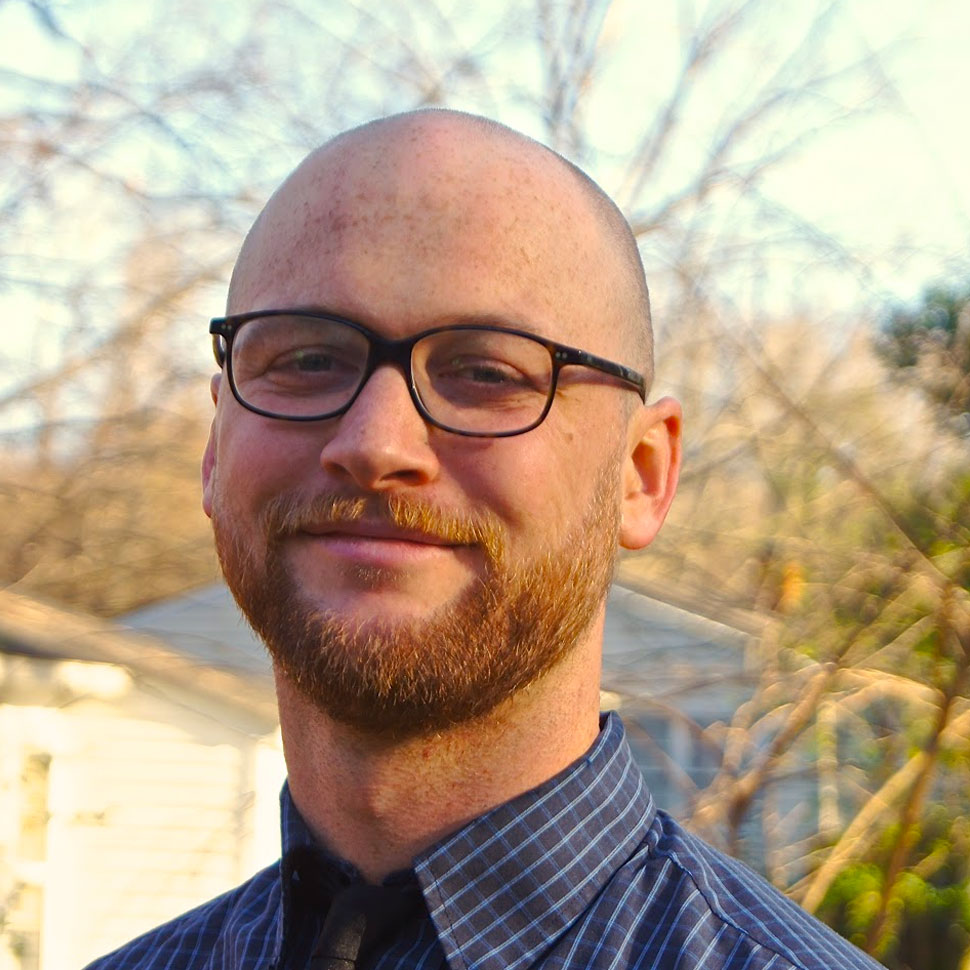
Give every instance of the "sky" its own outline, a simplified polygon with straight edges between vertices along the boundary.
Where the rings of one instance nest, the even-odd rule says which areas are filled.
[[[871,50],[884,80],[878,99],[847,121],[817,133],[791,163],[780,166],[770,178],[770,193],[860,254],[872,256],[873,277],[868,297],[914,300],[929,282],[970,276],[970,4],[962,0],[932,0],[917,4],[903,0],[851,0],[843,5],[839,30],[848,51]],[[776,5],[779,20],[775,28],[781,38],[795,9],[811,5],[781,2]],[[849,303],[856,297],[846,291],[844,297]]]
[[[783,253],[765,268],[769,305],[802,295],[806,305],[831,309],[914,300],[929,282],[967,279],[970,271],[970,5],[964,0],[930,0],[918,5],[902,0],[843,0],[834,37],[826,40],[835,55],[872,51],[881,72],[880,96],[869,110],[856,110],[847,123],[825,124],[787,161],[773,170],[760,188],[767,196],[858,256],[859,274],[831,271]],[[644,77],[673,76],[688,25],[724,0],[613,0],[602,27],[610,51],[596,77],[599,93],[585,116],[601,152],[593,160],[596,175],[611,191],[644,119],[636,100]],[[55,366],[65,351],[55,313],[41,295],[1,284],[21,271],[24,254],[0,248],[0,305],[8,322],[0,363],[0,394],[31,373]],[[721,67],[695,105],[680,152],[691,153],[691,123],[699,135],[757,76],[757,60],[803,28],[799,19],[812,5],[784,0],[764,5],[757,28]],[[84,50],[49,40],[25,2],[0,2],[0,114],[23,109],[4,94],[5,70],[73,84]],[[93,271],[121,279],[127,270],[115,244],[116,219],[106,196],[84,198],[80,216],[50,228],[43,210],[28,229],[50,267],[89,259]],[[122,62],[138,65],[140,51],[132,44],[146,7],[109,0],[71,0],[52,7],[62,19]],[[231,44],[235,28],[231,11],[261,9],[257,0],[191,10],[192,31],[178,31],[178,4],[168,6],[171,35],[154,38],[175,57],[219,64],[215,37]],[[489,98],[457,90],[449,105],[495,114],[528,130],[537,120],[514,101],[512,80],[527,67],[499,45],[487,62],[497,81]],[[293,34],[293,26],[271,12],[265,15],[266,37],[294,45],[293,74],[265,81],[278,84],[280,99],[308,83],[316,37]],[[114,160],[120,179],[165,178],[165,158],[144,159],[133,146],[129,163],[122,155]],[[261,153],[237,135],[225,145],[226,164],[235,168]],[[445,16],[451,4],[463,13],[454,30],[472,37],[480,25],[457,0],[439,0]],[[411,7],[399,0],[384,0],[365,9],[392,13],[407,31]],[[649,191],[674,190],[678,171],[677,154]],[[302,149],[292,143],[279,148],[279,175],[297,160]],[[319,0],[318,10],[360,11],[365,8],[342,0]],[[773,121],[782,140],[786,124],[805,124],[802,116]],[[380,91],[366,94],[374,105],[395,102]],[[205,294],[214,305],[221,301],[222,282]],[[218,190],[217,169],[198,184]],[[53,199],[66,212],[78,199]],[[484,23],[493,4],[475,6]],[[436,40],[414,40],[419,54]],[[336,32],[338,21],[323,17],[320,22]],[[0,417],[0,425],[11,420],[9,407]],[[389,57],[384,50],[362,56]],[[89,333],[97,335],[96,312]],[[645,262],[654,257],[646,243]],[[820,119],[829,106],[819,105]]]
[[[817,164],[823,174],[814,204],[834,231],[865,246],[897,245],[903,255],[898,265],[899,279],[884,281],[905,296],[914,296],[929,278],[949,275],[950,269],[966,271],[970,249],[970,5],[960,0],[935,0],[924,4],[858,1],[851,5],[858,28],[874,48],[885,48],[888,111],[844,131],[827,147],[822,145]],[[810,172],[793,172],[788,189],[794,196],[802,179],[809,180]]]

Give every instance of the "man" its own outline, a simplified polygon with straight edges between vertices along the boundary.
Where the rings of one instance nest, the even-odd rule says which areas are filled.
[[[273,658],[288,774],[283,796],[283,860],[246,884],[92,965],[97,968],[527,968],[861,968],[875,965],[742,867],[689,836],[654,807],[627,748],[619,719],[597,713],[604,604],[617,547],[641,549],[653,539],[673,498],[679,466],[680,410],[670,398],[646,405],[652,358],[648,296],[635,243],[619,211],[587,177],[547,149],[491,121],[433,110],[384,119],[339,136],[311,155],[272,197],[245,241],[230,284],[228,317],[213,322],[221,371],[211,383],[216,412],[203,464],[204,500],[228,585]]]

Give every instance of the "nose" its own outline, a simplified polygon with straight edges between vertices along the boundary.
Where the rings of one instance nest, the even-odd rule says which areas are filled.
[[[355,483],[359,488],[371,491],[386,491],[403,486],[418,486],[432,481],[439,472],[438,457],[430,442],[429,427],[414,407],[404,373],[396,367],[384,364],[373,372],[350,409],[334,421],[334,432],[321,450],[320,460],[322,468],[336,479]]]

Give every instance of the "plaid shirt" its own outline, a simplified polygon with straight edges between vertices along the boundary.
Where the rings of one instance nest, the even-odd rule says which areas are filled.
[[[615,968],[662,970],[872,970],[878,965],[799,908],[742,865],[695,838],[655,807],[627,745],[619,717],[610,713],[596,742],[583,758],[541,786],[486,813],[420,856],[413,867],[386,880],[421,892],[424,904],[387,947],[374,956],[368,970],[495,970]],[[282,798],[283,862],[263,870],[242,886],[149,933],[89,966],[94,970],[303,970],[323,918],[294,888],[293,861],[313,840],[284,787]],[[330,878],[348,882],[355,874],[350,866],[332,858]]]

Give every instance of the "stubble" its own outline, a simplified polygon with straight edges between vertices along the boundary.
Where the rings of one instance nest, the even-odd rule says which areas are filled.
[[[244,544],[228,516],[213,516],[217,550],[227,583],[253,629],[265,643],[276,666],[315,706],[336,720],[369,734],[399,739],[437,732],[488,714],[557,665],[589,629],[612,581],[619,523],[612,477],[600,474],[586,513],[568,533],[549,537],[548,549],[526,562],[509,562],[507,535],[501,523],[491,513],[457,514],[402,496],[281,496],[267,507],[262,517],[263,555]],[[286,540],[305,529],[348,524],[365,518],[428,535],[436,540],[480,548],[484,562],[483,576],[428,616],[393,622],[377,616],[356,623],[309,601],[286,561]],[[379,588],[383,578],[369,573],[356,578],[363,585]]]

